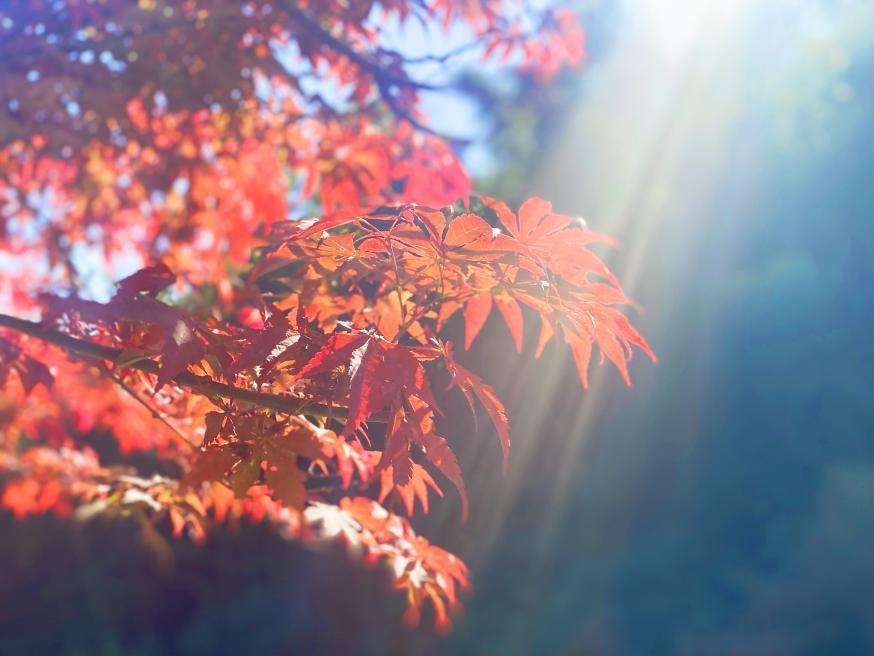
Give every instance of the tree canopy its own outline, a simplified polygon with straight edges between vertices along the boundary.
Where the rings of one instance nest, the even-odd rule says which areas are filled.
[[[29,2],[13,0],[0,9],[0,294],[6,313],[0,315],[0,472],[3,505],[17,516],[47,512],[87,519],[98,515],[133,517],[159,552],[162,532],[202,542],[216,527],[263,520],[293,539],[345,542],[350,554],[386,565],[409,603],[405,621],[415,624],[427,599],[441,631],[447,629],[469,575],[464,562],[415,533],[408,518],[452,484],[467,515],[465,484],[431,386],[450,384],[492,422],[506,468],[512,433],[503,404],[487,381],[461,364],[445,324],[458,313],[464,321],[463,348],[469,347],[495,309],[522,350],[525,312],[539,317],[536,357],[551,339],[564,343],[585,388],[593,348],[630,384],[627,363],[635,349],[655,357],[620,309],[629,304],[618,282],[590,246],[612,241],[536,197],[514,211],[499,200],[476,194],[451,140],[430,127],[420,107],[422,94],[442,87],[411,72],[423,60],[445,65],[470,49],[544,83],[583,58],[583,31],[570,11],[461,0],[341,0],[336,2],[92,1]],[[470,39],[460,47],[414,58],[386,45],[385,33],[416,21],[443,36],[461,29]],[[103,464],[84,438],[95,431],[112,434],[122,458]],[[138,470],[129,456],[144,450],[158,454],[159,473]],[[100,297],[100,283],[118,279],[111,297]]]

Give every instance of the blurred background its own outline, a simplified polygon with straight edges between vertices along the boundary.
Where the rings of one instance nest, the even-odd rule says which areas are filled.
[[[632,654],[874,654],[874,339],[874,4],[866,0],[727,0],[723,2],[618,0],[582,3],[589,53],[586,67],[547,90],[524,78],[501,78],[480,67],[461,72],[458,97],[428,102],[432,124],[474,140],[464,153],[482,191],[517,201],[533,193],[552,199],[560,212],[583,215],[591,228],[618,236],[622,247],[604,256],[644,312],[633,318],[660,357],[659,365],[636,361],[630,391],[608,367],[599,368],[588,391],[581,392],[567,352],[551,347],[535,362],[532,342],[515,358],[505,327],[494,316],[465,360],[497,387],[514,421],[510,473],[503,478],[494,437],[468,420],[461,398],[446,398],[448,433],[456,436],[471,494],[471,520],[460,527],[454,496],[415,524],[427,537],[466,558],[475,586],[454,632],[447,637],[396,628],[401,602],[385,596],[378,572],[343,567],[341,555],[306,552],[257,529],[218,539],[203,551],[179,543],[174,571],[157,570],[131,533],[112,527],[84,531],[44,519],[3,523],[0,556],[10,584],[0,589],[0,653],[163,654]],[[241,558],[256,548],[263,559]]]

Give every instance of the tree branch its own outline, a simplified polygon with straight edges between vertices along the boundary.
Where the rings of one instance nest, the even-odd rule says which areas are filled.
[[[393,89],[404,87],[428,91],[437,91],[445,89],[445,86],[438,86],[414,80],[404,73],[398,73],[386,67],[375,58],[357,50],[341,39],[335,36],[314,17],[289,0],[280,0],[280,4],[288,15],[302,26],[318,35],[319,39],[331,49],[347,58],[372,76],[380,96],[392,113],[411,124],[417,130],[460,145],[468,143],[465,139],[445,135],[425,124],[407,108],[403,107]]]
[[[350,45],[334,35],[328,30],[314,17],[289,0],[280,0],[280,4],[288,15],[300,24],[318,35],[319,39],[331,49],[351,60],[359,67],[372,75],[378,82],[388,86],[409,87],[435,91],[440,89],[440,87],[416,81],[403,74],[393,72],[371,57],[356,50]]]
[[[328,417],[342,421],[345,417],[344,409],[318,404],[313,404],[308,400],[285,394],[266,393],[217,382],[206,376],[199,376],[190,372],[182,372],[173,379],[174,384],[208,396],[215,396],[262,408],[267,408],[291,415],[302,414],[317,417]],[[117,364],[125,359],[125,350],[98,344],[71,336],[38,323],[0,313],[0,326],[8,328],[60,347],[66,351],[88,359],[105,360]],[[144,359],[122,366],[157,375],[161,366],[156,360]],[[382,420],[377,416],[369,420],[377,423]]]

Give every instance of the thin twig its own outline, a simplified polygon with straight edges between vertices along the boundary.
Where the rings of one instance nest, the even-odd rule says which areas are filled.
[[[446,90],[447,86],[425,83],[411,78],[403,72],[395,72],[370,55],[361,52],[333,34],[321,24],[319,20],[288,0],[283,0],[281,4],[289,16],[308,30],[316,33],[321,41],[329,48],[349,59],[374,78],[379,94],[392,113],[411,124],[417,130],[452,142],[458,145],[464,145],[470,141],[461,138],[445,135],[424,123],[407,108],[403,106],[395,93],[395,89],[406,88],[429,91]]]
[[[193,445],[188,440],[176,427],[171,424],[164,414],[161,413],[144,399],[117,374],[104,366],[101,366],[102,371],[124,390],[130,397],[150,412],[151,416],[161,422],[166,426],[178,437],[181,444],[189,451],[193,449]]]
[[[416,81],[403,74],[397,73],[388,69],[379,62],[366,54],[359,52],[349,44],[334,35],[328,30],[314,17],[292,2],[282,0],[280,3],[288,15],[305,27],[318,35],[319,39],[331,49],[351,60],[362,69],[371,74],[377,81],[381,81],[388,86],[407,87],[433,91],[440,90],[442,87]]]

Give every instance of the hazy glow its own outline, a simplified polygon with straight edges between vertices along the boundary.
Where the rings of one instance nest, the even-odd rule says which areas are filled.
[[[651,41],[653,53],[673,64],[688,65],[686,58],[692,55],[702,41],[722,36],[735,30],[741,23],[741,19],[756,6],[755,0],[727,0],[719,2],[710,2],[695,0],[683,0],[671,2],[654,2],[647,0],[637,0],[624,3],[622,24],[627,26],[630,31],[640,30],[640,36]]]
[[[740,172],[751,192],[756,186],[756,157],[765,145],[773,149],[813,148],[827,143],[841,123],[829,119],[852,103],[853,85],[844,75],[853,56],[874,43],[874,3],[857,0],[815,2],[736,0],[726,2],[623,0],[612,23],[617,27],[605,54],[593,60],[583,73],[585,92],[564,136],[547,156],[534,190],[549,198],[561,199],[560,210],[586,215],[591,228],[619,236],[624,247],[607,259],[631,296],[643,301],[657,317],[646,332],[657,353],[670,334],[671,324],[696,309],[677,306],[670,289],[694,273],[712,216],[715,191]],[[550,422],[550,404],[560,382],[557,376],[530,389],[525,417],[513,419],[538,438],[514,445],[510,478],[494,502],[500,506],[491,518],[490,531],[495,540],[523,491],[523,480],[544,474],[537,469],[537,440],[560,441],[563,446],[562,470],[551,476],[552,498],[543,513],[543,546],[550,542],[559,521],[567,521],[570,486],[587,475],[586,438],[595,430],[601,406],[610,401],[603,379],[616,374],[607,367],[594,367],[591,389],[583,395],[574,425],[557,430]],[[644,377],[670,379],[670,369],[685,363],[666,360],[655,374],[646,373],[648,362],[636,369]],[[683,399],[679,407],[695,422],[695,399]],[[627,394],[646,395],[647,380]],[[737,229],[743,231],[745,216],[737,216]],[[689,344],[689,357],[694,357],[695,344]]]

